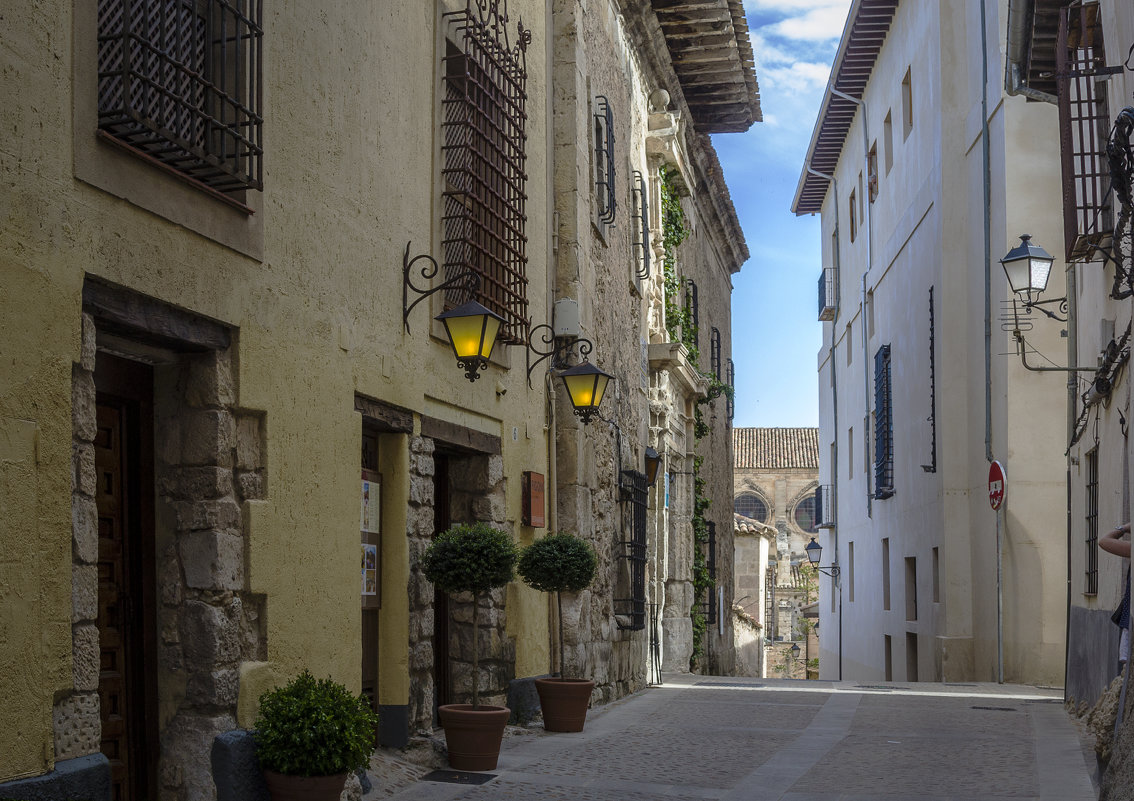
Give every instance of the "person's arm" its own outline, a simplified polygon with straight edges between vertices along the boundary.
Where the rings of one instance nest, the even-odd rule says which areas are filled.
[[[1108,553],[1127,558],[1131,557],[1131,545],[1130,541],[1123,541],[1121,538],[1130,532],[1130,524],[1126,523],[1115,528],[1100,537],[1098,542],[1099,548]]]

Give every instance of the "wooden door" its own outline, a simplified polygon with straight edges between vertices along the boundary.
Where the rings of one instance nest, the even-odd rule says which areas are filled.
[[[363,587],[361,619],[362,670],[362,693],[374,711],[378,713],[379,701],[379,626],[380,596],[366,596],[367,553],[364,549],[362,559]],[[363,428],[361,462],[363,479],[379,478],[378,486],[380,495],[379,452],[378,433]],[[377,545],[380,553],[380,535],[365,529],[361,532],[363,545]]]
[[[95,450],[99,544],[98,553],[98,623],[100,643],[100,675],[99,686],[102,726],[102,750],[111,764],[112,801],[144,801],[156,798],[156,653],[153,615],[154,577],[152,506],[152,375],[147,367],[100,354],[96,383],[99,388]]]

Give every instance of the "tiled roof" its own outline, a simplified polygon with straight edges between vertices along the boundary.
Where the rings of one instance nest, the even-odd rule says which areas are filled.
[[[734,513],[734,527],[735,531],[742,534],[755,535],[763,534],[774,536],[777,530],[774,527],[745,516],[738,513]]]
[[[734,458],[734,469],[789,469],[794,468],[819,469],[818,428],[735,428],[733,432]]]

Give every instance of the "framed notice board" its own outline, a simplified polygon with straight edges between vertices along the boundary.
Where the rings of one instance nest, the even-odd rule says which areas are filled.
[[[361,469],[360,523],[361,541],[361,600],[363,608],[380,608],[381,590],[381,527],[382,483],[381,474],[373,470]]]

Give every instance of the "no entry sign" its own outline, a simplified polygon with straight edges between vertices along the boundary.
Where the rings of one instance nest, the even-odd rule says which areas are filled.
[[[999,510],[1003,504],[1005,493],[1005,475],[1002,465],[997,461],[993,461],[990,466],[989,472],[988,485],[990,506],[994,510]]]

